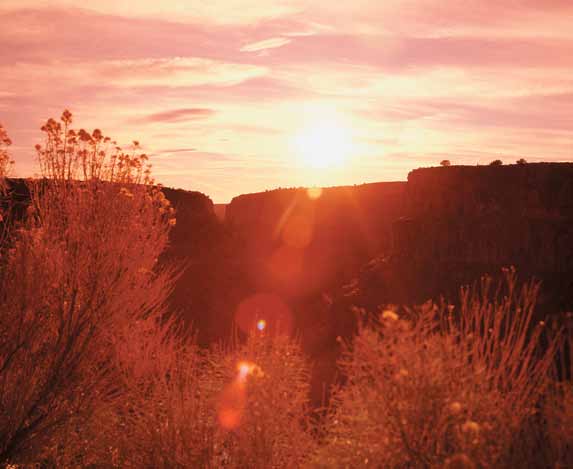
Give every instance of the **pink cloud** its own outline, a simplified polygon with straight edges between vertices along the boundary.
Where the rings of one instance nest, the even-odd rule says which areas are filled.
[[[240,49],[241,52],[257,52],[265,50],[278,48],[290,43],[292,40],[287,38],[275,37],[277,38],[272,38],[247,44]]]
[[[186,108],[182,109],[178,109],[154,113],[138,119],[139,122],[154,123],[161,122],[166,123],[187,121],[190,120],[205,119],[215,114],[214,109],[200,108]]]

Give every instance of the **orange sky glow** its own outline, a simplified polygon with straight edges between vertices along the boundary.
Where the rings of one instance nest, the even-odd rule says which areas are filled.
[[[161,1],[89,0],[80,3],[70,0],[1,0],[0,9],[0,121],[11,135],[17,176],[31,176],[37,171],[33,146],[41,140],[40,126],[49,117],[59,117],[64,107],[73,111],[76,127],[98,128],[125,145],[136,139],[152,157],[155,178],[164,185],[203,192],[222,204],[236,195],[280,187],[337,185],[389,180],[404,180],[411,169],[450,159],[453,164],[486,164],[495,158],[510,163],[522,157],[529,161],[568,161],[573,157],[573,0],[356,0],[349,2],[286,0]]]

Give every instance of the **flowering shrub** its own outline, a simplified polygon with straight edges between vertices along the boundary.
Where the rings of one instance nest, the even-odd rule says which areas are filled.
[[[121,428],[113,443],[116,464],[122,467],[272,467],[283,468],[298,467],[314,450],[315,444],[308,419],[308,368],[297,345],[285,337],[269,337],[254,333],[245,345],[226,350],[219,348],[203,352],[169,334],[170,327],[162,328],[164,334],[158,334],[157,325],[140,323],[131,332],[130,338],[117,347],[121,362],[127,365],[123,374],[129,398],[119,402],[126,407],[117,409],[115,418]]]
[[[312,426],[308,418],[309,412],[308,406],[310,377],[309,369],[298,345],[285,336],[253,332],[249,337],[246,344],[227,354],[216,354],[212,362],[217,376],[221,377],[226,384],[219,396],[218,405],[218,414],[221,430],[216,433],[217,455],[215,467],[279,467],[283,468],[298,467],[313,453],[316,444],[312,436]]]
[[[36,458],[45,453],[56,459],[70,457],[61,452],[72,451],[65,441],[86,426],[89,416],[105,413],[106,405],[112,401],[116,382],[113,350],[114,336],[139,319],[159,320],[172,284],[170,273],[158,270],[155,263],[165,246],[174,215],[159,188],[151,185],[145,154],[139,154],[137,143],[129,153],[123,151],[96,129],[92,134],[71,129],[72,115],[66,110],[59,123],[51,118],[42,128],[46,136],[45,144],[36,146],[43,179],[30,183],[31,204],[7,258],[0,293],[0,461],[18,461],[22,458]],[[88,452],[85,444],[73,448],[73,457],[79,462]]]
[[[15,163],[10,157],[6,148],[12,144],[11,140],[8,136],[8,134],[4,127],[0,124],[0,188],[3,183],[3,179],[8,176],[12,165]]]
[[[454,316],[452,307],[440,309],[429,303],[415,311],[384,311],[379,317],[363,322],[353,344],[348,347],[340,365],[348,381],[336,392],[328,421],[325,445],[314,460],[317,467],[425,467],[431,466],[474,467],[517,467],[527,463],[514,440],[531,415],[537,412],[537,405],[548,381],[548,374],[557,343],[556,338],[543,350],[539,347],[543,326],[531,324],[537,286],[530,284],[517,291],[514,272],[507,271],[505,285],[493,292],[491,279],[485,279],[479,288],[462,290],[461,311]]]

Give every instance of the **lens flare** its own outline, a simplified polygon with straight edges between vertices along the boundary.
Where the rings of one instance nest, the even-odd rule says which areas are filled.
[[[296,214],[292,214],[284,224],[281,235],[283,243],[294,248],[302,249],[306,248],[311,242],[314,234],[314,213],[298,213]]]
[[[257,329],[262,332],[263,331],[265,330],[266,326],[266,321],[264,319],[260,319],[257,323]]]
[[[310,198],[308,199],[314,200],[319,199],[322,194],[322,188],[318,187],[311,187],[307,189],[307,196]]]
[[[293,314],[290,309],[286,304],[278,295],[269,293],[258,293],[248,297],[240,303],[235,313],[235,322],[242,332],[247,334],[251,334],[261,327],[260,321],[263,320],[265,333],[273,334],[284,334],[289,335],[293,327]]]
[[[218,410],[217,414],[219,423],[221,427],[227,430],[232,430],[237,428],[240,424],[244,412],[246,401],[245,387],[243,383],[238,380],[235,380],[225,388],[219,398]]]
[[[237,366],[238,371],[239,373],[238,378],[241,380],[245,380],[248,375],[252,372],[255,366],[255,365],[249,362],[239,362]]]
[[[221,427],[227,430],[234,430],[239,426],[245,410],[247,395],[246,397],[247,379],[248,375],[256,379],[264,378],[265,374],[261,368],[255,363],[247,361],[238,361],[236,368],[238,373],[236,378],[224,388],[218,399],[217,414],[218,420]]]

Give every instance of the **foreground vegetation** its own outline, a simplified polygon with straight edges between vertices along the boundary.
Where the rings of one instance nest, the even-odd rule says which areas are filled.
[[[310,366],[295,340],[273,333],[256,323],[245,342],[203,350],[180,332],[166,305],[178,271],[159,267],[157,261],[166,246],[176,215],[154,181],[137,143],[125,151],[97,130],[91,133],[71,129],[72,116],[66,111],[59,122],[50,119],[43,128],[45,140],[37,149],[43,179],[29,182],[32,201],[23,217],[13,217],[9,191],[3,181],[11,166],[8,135],[0,126],[0,188],[3,197],[0,242],[0,465],[40,464],[47,467],[384,467],[565,467],[573,465],[573,401],[571,331],[533,319],[538,284],[518,284],[514,270],[507,270],[501,283],[486,278],[472,288],[462,289],[458,306],[428,304],[415,308],[357,311],[360,326],[352,341],[341,343],[340,384],[323,410],[309,407]]]

